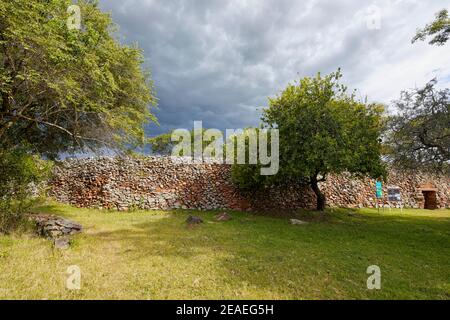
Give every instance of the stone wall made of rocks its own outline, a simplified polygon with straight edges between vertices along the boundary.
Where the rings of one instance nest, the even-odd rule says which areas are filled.
[[[248,211],[264,211],[285,210],[301,208],[315,208],[315,195],[309,187],[300,185],[276,186],[257,191],[243,192],[234,186],[231,180],[231,165],[210,163],[190,164],[181,158],[159,157],[131,158],[111,158],[103,157],[85,159],[69,159],[62,162],[54,168],[54,177],[50,182],[50,195],[58,201],[81,207],[88,207],[123,210],[138,209],[198,209],[202,210],[225,209]],[[423,208],[424,199],[420,188],[425,184],[436,189],[437,206],[441,208],[450,207],[450,177],[425,174],[403,172],[391,170],[390,179],[386,186],[397,186],[401,189],[403,204],[407,207]],[[327,205],[334,207],[374,207],[376,203],[375,194],[375,182],[371,179],[356,179],[347,174],[331,176],[321,186],[327,197]]]

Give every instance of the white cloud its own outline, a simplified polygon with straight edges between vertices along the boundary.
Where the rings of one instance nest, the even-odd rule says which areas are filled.
[[[259,121],[258,107],[265,105],[268,97],[278,93],[287,83],[304,76],[311,76],[317,72],[328,73],[341,67],[344,73],[344,81],[352,88],[357,88],[362,96],[368,95],[369,100],[387,103],[398,97],[401,90],[422,85],[435,76],[442,80],[440,85],[448,86],[450,81],[450,44],[444,47],[431,46],[426,43],[409,43],[416,30],[432,20],[436,12],[446,6],[446,1],[441,0],[419,1],[415,0],[343,1],[309,0],[255,0],[251,1],[233,0],[168,1],[160,0],[101,0],[101,6],[111,12],[127,42],[138,42],[143,49],[152,69],[160,104],[158,115],[162,129],[150,128],[151,132],[191,126],[194,120],[203,120],[205,126],[223,129],[256,125]],[[379,29],[366,27],[373,17],[375,7],[380,9]]]

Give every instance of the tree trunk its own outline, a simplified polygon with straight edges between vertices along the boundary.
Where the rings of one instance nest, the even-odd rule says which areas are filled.
[[[316,176],[310,178],[310,184],[315,194],[317,199],[317,203],[316,208],[318,211],[324,211],[325,209],[326,202],[326,198],[324,194],[321,191],[318,185],[318,181]]]

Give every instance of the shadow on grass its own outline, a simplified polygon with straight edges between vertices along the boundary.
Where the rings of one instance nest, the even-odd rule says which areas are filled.
[[[233,220],[226,222],[214,222],[212,213],[198,213],[206,222],[194,228],[188,228],[184,221],[189,213],[185,211],[178,211],[171,214],[168,219],[154,219],[150,221],[131,223],[127,227],[109,231],[99,231],[92,235],[103,241],[125,243],[125,248],[122,252],[131,263],[150,261],[156,257],[181,259],[193,267],[205,260],[210,260],[215,269],[203,272],[215,272],[218,277],[224,277],[237,288],[244,283],[260,291],[290,298],[377,298],[448,297],[450,293],[441,287],[442,282],[448,281],[448,245],[450,238],[450,219],[416,216],[379,216],[372,214],[358,214],[349,209],[334,212],[323,220],[314,221],[304,226],[290,226],[286,220],[235,213]],[[367,291],[365,287],[367,266],[378,263],[390,272],[390,281],[381,292]]]

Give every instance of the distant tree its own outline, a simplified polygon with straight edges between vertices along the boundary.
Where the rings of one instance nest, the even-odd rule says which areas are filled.
[[[115,28],[109,15],[101,12],[96,1],[80,0],[77,4],[81,10],[82,26],[80,30],[68,28],[67,23],[72,14],[67,12],[72,0],[16,0],[12,1],[0,1],[0,148],[9,149],[21,146],[28,146],[30,151],[55,158],[60,152],[69,152],[102,146],[120,149],[142,144],[144,140],[144,124],[156,120],[148,108],[156,102],[149,73],[142,71],[143,55],[140,49],[123,45],[114,37]]]
[[[383,107],[379,105],[368,105],[355,100],[354,95],[347,95],[345,86],[338,84],[342,74],[338,71],[324,77],[319,74],[313,78],[307,77],[294,84],[289,84],[287,88],[278,96],[269,100],[269,106],[264,110],[263,119],[264,123],[270,127],[279,129],[280,159],[280,168],[278,174],[273,177],[268,176],[263,183],[272,183],[276,181],[292,181],[307,182],[315,193],[317,198],[317,210],[324,210],[326,203],[326,199],[320,188],[319,183],[325,180],[330,173],[338,173],[346,171],[359,175],[369,175],[375,178],[385,177],[386,171],[381,158],[381,148],[380,137],[383,127],[382,115]],[[259,167],[254,165],[235,171],[235,175],[242,175],[234,181],[244,181],[246,188],[251,180],[260,185],[263,178],[256,177]]]
[[[172,134],[172,130],[171,132],[165,133],[149,138],[148,142],[151,146],[152,151],[154,154],[163,155],[170,155],[174,146],[174,144],[171,140]]]
[[[448,10],[444,9],[437,13],[435,19],[432,23],[428,24],[422,29],[418,29],[416,34],[412,40],[412,44],[413,43],[419,40],[424,41],[427,36],[434,36],[429,42],[429,44],[434,45],[434,44],[439,45],[444,45],[450,37],[450,19],[448,14]]]
[[[436,80],[432,80],[422,88],[402,92],[399,100],[394,102],[393,108],[398,110],[398,114],[392,117],[390,121],[388,137],[389,157],[397,166],[408,168],[413,168],[428,169],[440,171],[445,170],[449,170],[450,162],[450,88],[440,90],[435,87],[437,82]]]
[[[171,132],[161,134],[150,138],[149,137],[148,141],[151,146],[152,151],[154,154],[163,155],[168,156],[166,155],[171,155],[173,150],[174,146],[180,143],[176,141],[172,141],[172,137],[173,131],[169,131]],[[190,129],[191,143],[191,155],[194,156],[194,143],[195,131]],[[202,145],[203,151],[211,142],[206,139],[202,139]],[[202,127],[201,131],[202,138],[207,129],[203,128]],[[181,152],[180,156],[185,156]]]

